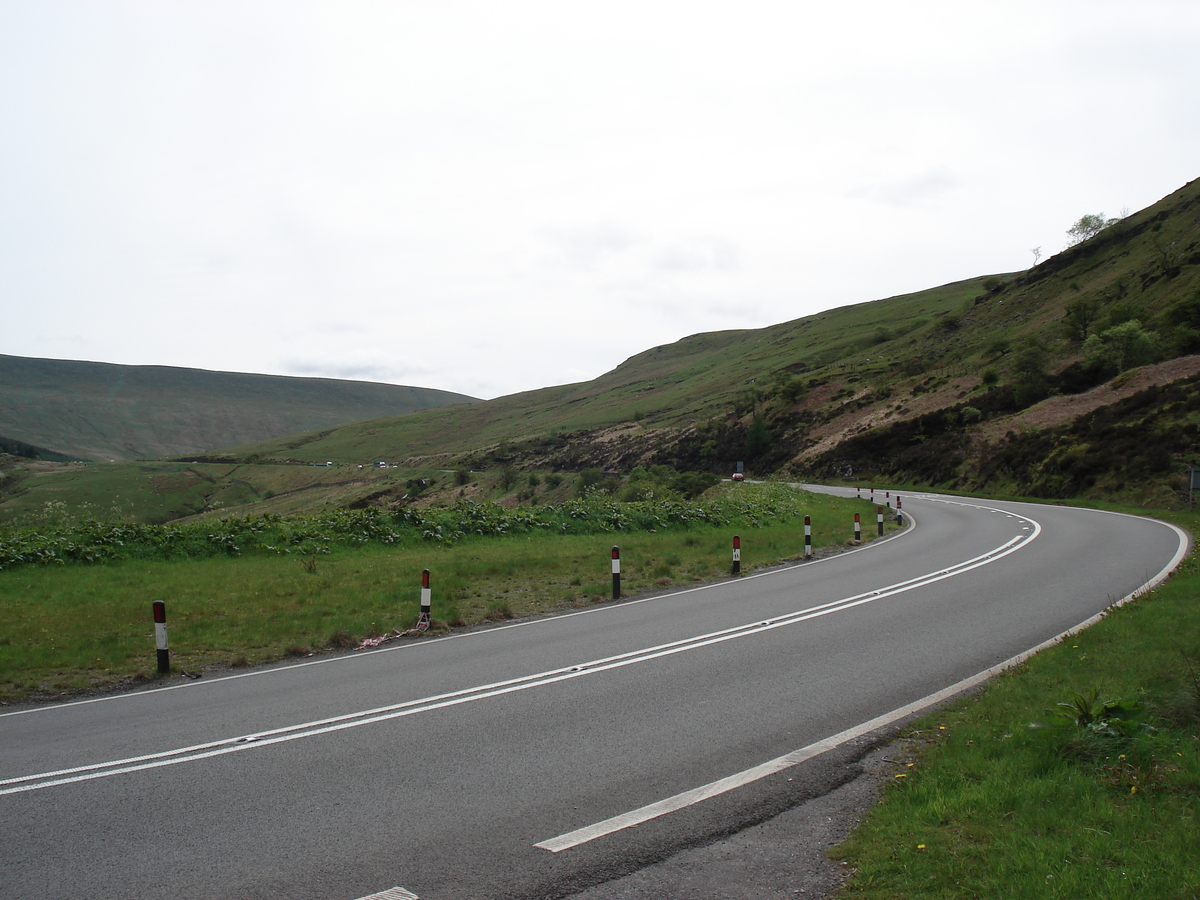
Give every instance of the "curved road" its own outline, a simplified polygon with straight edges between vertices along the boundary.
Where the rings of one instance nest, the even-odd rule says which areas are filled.
[[[694,589],[476,632],[83,702],[32,708],[0,715],[0,895],[6,898],[307,898],[418,897],[424,900],[563,897],[758,821],[834,784],[839,744],[1035,647],[1167,575],[1188,548],[1185,534],[1162,522],[1088,510],[906,494],[902,502],[913,528],[852,552]]]

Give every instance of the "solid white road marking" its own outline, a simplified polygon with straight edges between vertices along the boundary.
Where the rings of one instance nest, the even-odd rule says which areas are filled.
[[[396,887],[361,898],[358,900],[419,900],[418,896],[401,887]]]

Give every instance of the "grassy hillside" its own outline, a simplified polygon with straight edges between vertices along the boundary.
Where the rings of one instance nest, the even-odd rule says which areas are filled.
[[[760,329],[694,335],[638,354],[598,379],[479,402],[369,419],[244,444],[183,462],[196,480],[196,497],[172,494],[149,464],[120,473],[10,473],[0,516],[27,514],[52,502],[95,502],[101,480],[127,479],[122,501],[136,509],[153,494],[161,505],[151,518],[244,511],[291,511],[328,505],[387,504],[473,496],[539,502],[547,493],[513,477],[512,472],[577,473],[593,468],[625,474],[640,464],[728,474],[740,460],[752,474],[778,473],[808,479],[860,479],[1058,497],[1104,497],[1165,507],[1178,506],[1183,471],[1200,457],[1192,379],[1200,370],[1200,180],[1025,272],[991,275],[834,310]]]
[[[956,314],[982,290],[983,277],[918,293],[839,309],[763,329],[700,334],[638,354],[596,380],[511,395],[484,403],[356,423],[333,430],[244,446],[232,451],[238,456],[300,461],[386,459],[412,466],[465,460],[479,465],[624,466],[656,453],[660,442],[673,440],[699,422],[720,419],[776,387],[781,379],[802,381],[807,374],[846,371],[847,362],[873,346],[879,327],[903,334],[930,328],[939,316]],[[740,451],[712,461],[723,470],[743,457]]]
[[[860,408],[810,430],[788,468],[813,477],[838,473],[968,489],[981,488],[1052,498],[1116,498],[1165,507],[1176,506],[1186,466],[1200,463],[1196,402],[1200,346],[1200,180],[1027,272],[997,281],[960,315],[923,339],[920,374],[897,380],[876,369],[855,385]]]
[[[399,414],[473,400],[452,392],[377,383],[231,373],[157,366],[129,366],[77,361],[35,359],[0,355],[0,435],[65,455],[94,460],[113,460],[199,453],[209,449],[337,425],[385,414]]]

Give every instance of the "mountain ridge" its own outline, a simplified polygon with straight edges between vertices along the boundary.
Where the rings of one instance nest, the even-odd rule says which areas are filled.
[[[83,459],[114,460],[186,454],[329,427],[386,414],[404,413],[453,403],[478,401],[454,392],[370,382],[229,372],[168,366],[132,366],[109,363],[0,355],[0,436]]]

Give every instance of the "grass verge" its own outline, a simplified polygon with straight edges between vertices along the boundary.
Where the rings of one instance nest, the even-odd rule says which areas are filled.
[[[329,545],[298,556],[261,552],[193,559],[111,559],[88,565],[23,565],[0,573],[0,702],[57,698],[84,691],[114,688],[157,677],[151,611],[154,600],[166,602],[172,667],[175,673],[251,665],[357,645],[362,639],[413,626],[419,613],[421,570],[431,569],[435,632],[611,601],[611,546],[621,546],[622,592],[627,596],[728,577],[732,565],[732,535],[741,534],[742,573],[804,554],[803,517],[734,526],[695,524],[661,530],[563,534],[545,530],[519,534],[460,534],[454,542],[427,541],[391,544]],[[853,512],[864,512],[864,533],[869,539],[875,524],[864,503],[801,492],[801,510],[812,515],[814,552],[823,553],[846,544],[853,535]]]
[[[983,691],[916,722],[893,756],[905,756],[879,804],[849,839],[830,854],[852,864],[856,874],[838,896],[844,900],[908,898],[1200,898],[1200,618],[1200,563],[1193,555],[1169,582],[990,682]],[[1200,516],[1163,515],[1195,533]]]

